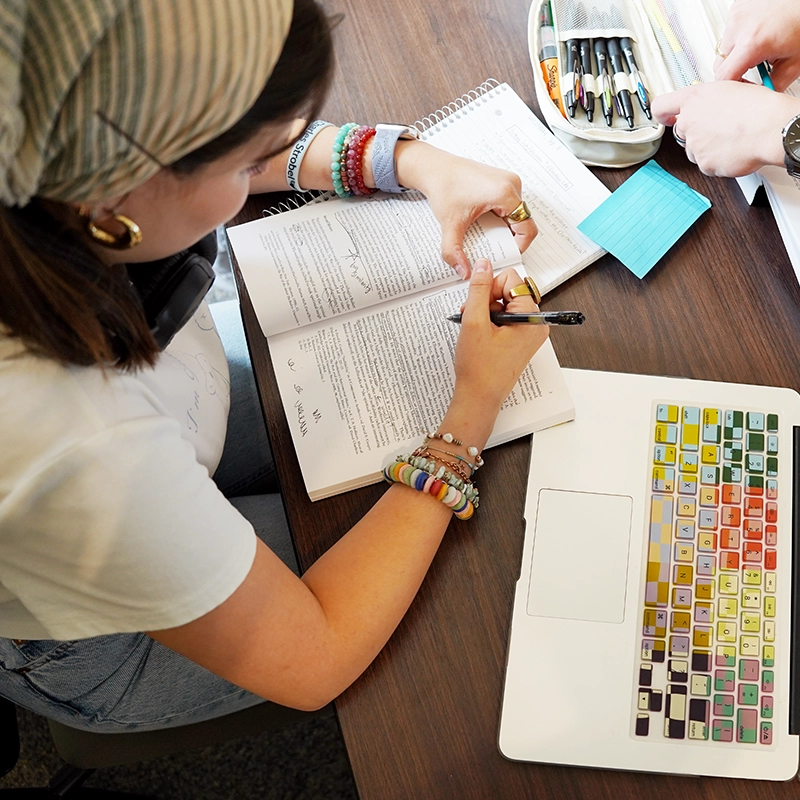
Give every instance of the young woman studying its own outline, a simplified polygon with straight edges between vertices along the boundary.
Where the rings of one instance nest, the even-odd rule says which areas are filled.
[[[225,714],[266,699],[305,710],[323,706],[353,682],[381,649],[409,607],[453,515],[467,521],[480,502],[472,477],[501,403],[546,335],[546,326],[493,326],[490,310],[533,311],[537,306],[511,270],[494,279],[485,259],[469,266],[461,248],[462,233],[477,216],[489,210],[507,218],[523,249],[535,236],[517,176],[443,153],[391,126],[387,130],[358,125],[305,127],[297,118],[315,119],[330,80],[332,57],[328,22],[312,0],[15,0],[0,7],[0,660],[0,693],[17,704],[76,727],[109,732],[174,726]],[[207,237],[238,212],[249,192],[285,189],[287,185],[357,193],[413,187],[425,191],[441,224],[445,259],[471,282],[456,353],[456,386],[448,410],[420,458],[386,472],[391,485],[367,515],[299,578],[278,493],[270,477],[270,458],[246,357],[239,359],[203,300],[212,252]]]

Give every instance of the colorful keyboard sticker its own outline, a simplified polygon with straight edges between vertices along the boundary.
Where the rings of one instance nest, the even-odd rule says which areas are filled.
[[[662,402],[653,407],[648,541],[637,652],[638,678],[633,701],[632,734],[640,740],[772,746],[776,652],[778,524],[779,415],[751,410],[710,408]]]

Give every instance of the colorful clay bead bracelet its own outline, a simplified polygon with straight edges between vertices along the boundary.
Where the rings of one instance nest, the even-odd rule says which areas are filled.
[[[478,503],[477,494],[474,500],[470,500],[465,490],[459,489],[447,479],[448,473],[442,468],[432,474],[425,469],[417,467],[398,456],[398,460],[383,470],[384,479],[391,483],[403,483],[416,490],[430,494],[452,510],[456,517],[463,520],[469,519],[473,515]]]

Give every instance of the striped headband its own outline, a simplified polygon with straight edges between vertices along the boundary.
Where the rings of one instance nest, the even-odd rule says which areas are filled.
[[[2,0],[0,7],[0,203],[23,206],[35,195],[61,201],[96,202],[125,194],[155,174],[162,164],[170,164],[215,138],[241,118],[260,94],[279,56],[291,20],[292,0]]]

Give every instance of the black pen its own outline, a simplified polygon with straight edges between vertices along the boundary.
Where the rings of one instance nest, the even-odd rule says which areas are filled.
[[[605,40],[597,37],[594,41],[594,48],[597,65],[599,88],[604,117],[608,126],[612,126],[613,104],[611,85],[608,66],[608,57]]]
[[[636,86],[636,93],[640,104],[648,119],[652,119],[652,117],[647,89],[644,83],[644,79],[638,68],[633,51],[631,40],[627,36],[620,39],[621,47],[626,59],[632,79]]]
[[[582,73],[583,88],[582,97],[582,105],[590,122],[593,120],[594,108],[595,103],[594,96],[594,74],[592,68],[591,48],[589,39],[580,39],[579,50]]]
[[[624,116],[630,128],[634,127],[633,107],[631,101],[630,89],[624,87],[628,82],[627,74],[625,70],[619,39],[611,37],[608,41],[608,52],[611,65],[614,76],[614,84],[621,111],[621,116]]]
[[[554,312],[542,312],[527,314],[523,313],[495,312],[490,312],[490,320],[497,325],[522,324],[565,325],[579,325],[583,323],[585,318],[581,312],[575,311],[556,311]],[[457,313],[447,317],[448,321],[461,324],[462,320],[462,313]]]
[[[576,86],[577,84],[576,73],[579,73],[580,65],[578,49],[578,40],[574,39],[570,39],[565,42],[566,54],[566,73],[564,76],[564,85],[567,87],[564,95],[566,106],[570,117],[574,117],[578,99],[576,95]]]

